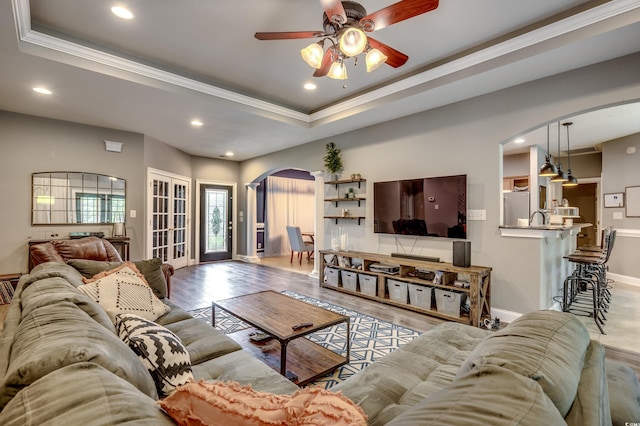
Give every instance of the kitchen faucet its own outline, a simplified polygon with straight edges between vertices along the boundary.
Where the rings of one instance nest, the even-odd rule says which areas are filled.
[[[542,225],[546,225],[546,217],[543,211],[541,210],[535,210],[531,215],[529,219],[529,226],[531,226],[531,224],[536,213],[537,213],[541,214],[542,218]]]

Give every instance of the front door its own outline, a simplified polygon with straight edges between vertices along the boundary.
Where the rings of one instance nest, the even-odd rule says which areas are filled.
[[[233,229],[232,214],[232,202],[233,186],[206,184],[200,185],[200,246],[199,258],[201,262],[220,260],[227,260],[232,258],[232,233]]]
[[[597,208],[597,183],[581,183],[577,186],[571,187],[563,187],[563,197],[567,199],[571,207],[579,207],[580,219],[574,219],[575,222],[590,223],[594,226],[586,228],[582,228],[577,237],[577,247],[590,246],[598,245],[597,236],[598,229]]]

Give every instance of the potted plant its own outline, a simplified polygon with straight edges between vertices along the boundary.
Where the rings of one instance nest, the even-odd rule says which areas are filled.
[[[326,169],[332,176],[332,180],[338,180],[338,174],[344,170],[342,160],[341,151],[333,142],[326,144],[326,153],[324,157],[324,164]]]

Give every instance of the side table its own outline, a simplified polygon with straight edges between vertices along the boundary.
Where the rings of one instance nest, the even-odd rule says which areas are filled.
[[[104,239],[110,242],[119,253],[124,262],[129,260],[129,255],[130,237],[126,236],[122,236],[120,237],[104,237]]]
[[[10,282],[14,289],[15,289],[21,275],[21,274],[17,273],[15,274],[4,274],[0,275],[0,282]],[[10,306],[10,303],[4,303],[0,305],[0,332],[2,332],[4,325],[4,321]],[[0,288],[0,292],[3,292],[3,296],[5,293]],[[4,296],[1,297],[4,299]]]

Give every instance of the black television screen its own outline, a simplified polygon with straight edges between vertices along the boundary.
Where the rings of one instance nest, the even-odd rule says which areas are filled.
[[[379,233],[424,236],[466,239],[466,175],[435,177],[384,182],[374,182],[374,232]]]

